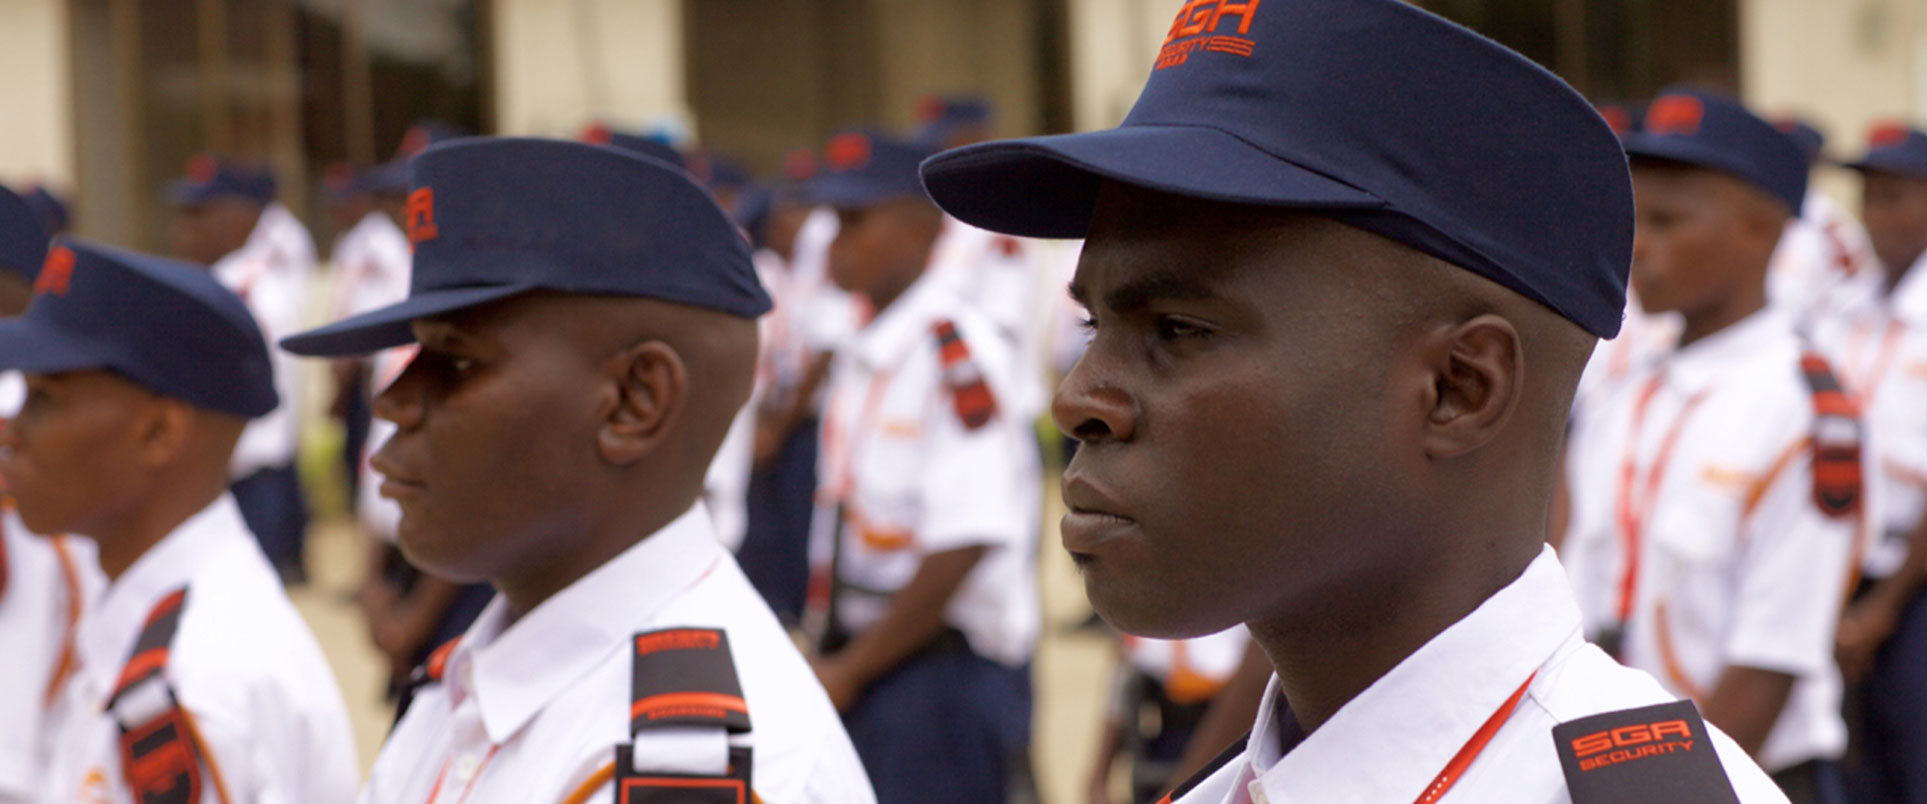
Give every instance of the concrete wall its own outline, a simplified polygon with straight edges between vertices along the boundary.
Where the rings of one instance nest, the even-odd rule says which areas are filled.
[[[1741,6],[1742,88],[1748,102],[1766,114],[1793,112],[1809,117],[1829,133],[1828,153],[1840,159],[1863,151],[1866,133],[1873,122],[1897,118],[1927,125],[1927,27],[1927,0],[1745,0]],[[1818,177],[1821,187],[1847,203],[1856,201],[1859,185],[1850,173],[1823,170]]]
[[[1076,130],[1087,130],[1111,127],[1121,121],[1135,100],[1150,71],[1151,66],[1181,3],[1176,0],[1070,0],[1069,16],[1072,119]]]
[[[492,0],[496,134],[571,135],[592,119],[638,128],[664,118],[690,119],[685,93],[682,0]]]
[[[0,0],[0,77],[0,108],[5,108],[5,125],[0,125],[0,181],[12,185],[38,181],[66,188],[74,181],[73,116],[73,93],[70,69],[70,38],[67,0]]]

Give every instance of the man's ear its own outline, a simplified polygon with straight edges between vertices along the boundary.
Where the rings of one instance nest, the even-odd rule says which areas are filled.
[[[1425,428],[1424,447],[1428,459],[1445,459],[1465,455],[1492,441],[1508,422],[1524,391],[1524,358],[1521,338],[1512,323],[1496,314],[1484,314],[1434,334],[1428,352],[1433,354],[1434,390]]]
[[[151,468],[164,468],[174,463],[187,447],[198,424],[198,413],[188,403],[156,395],[152,400],[140,407],[136,420],[139,457]]]
[[[654,452],[668,436],[688,397],[688,379],[686,366],[674,349],[662,341],[648,341],[626,349],[605,366],[605,378],[613,387],[612,404],[604,406],[604,417],[597,430],[597,450],[603,460],[618,466],[632,465]]]

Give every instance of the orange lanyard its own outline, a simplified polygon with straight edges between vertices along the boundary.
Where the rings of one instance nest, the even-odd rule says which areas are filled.
[[[1673,453],[1690,417],[1713,389],[1710,385],[1688,399],[1662,439],[1657,455],[1641,484],[1638,471],[1638,457],[1640,437],[1652,399],[1663,385],[1664,374],[1656,374],[1641,389],[1635,403],[1631,428],[1624,442],[1624,450],[1619,475],[1619,491],[1616,502],[1616,515],[1624,559],[1617,591],[1616,614],[1622,623],[1630,618],[1637,586],[1644,528],[1653,513]]]
[[[1447,764],[1415,801],[1415,804],[1434,804],[1451,789],[1503,726],[1517,707],[1536,675],[1536,669],[1489,718]]]

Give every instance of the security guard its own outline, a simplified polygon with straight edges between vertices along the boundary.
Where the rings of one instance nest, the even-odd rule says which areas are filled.
[[[1927,802],[1927,654],[1927,514],[1927,280],[1917,267],[1927,253],[1927,133],[1891,122],[1875,127],[1864,155],[1848,165],[1862,175],[1862,211],[1882,266],[1880,292],[1868,309],[1837,326],[1833,341],[1845,381],[1860,397],[1879,450],[1868,479],[1876,490],[1878,539],[1867,555],[1864,580],[1841,622],[1838,644],[1843,671],[1858,684],[1856,751],[1859,766],[1850,769],[1856,802]]]
[[[41,800],[91,802],[347,802],[358,767],[347,713],[325,657],[249,534],[227,485],[227,466],[246,422],[277,406],[267,346],[243,303],[196,266],[63,239],[52,249],[38,277],[34,302],[24,317],[0,323],[0,366],[27,372],[30,393],[24,408],[0,437],[0,470],[29,531],[74,534],[93,539],[107,586],[77,625],[75,674],[53,706],[43,738],[52,755]]]
[[[1824,359],[1798,338],[1793,314],[1768,304],[1765,276],[1785,226],[1806,197],[1807,165],[1791,141],[1729,98],[1683,89],[1663,92],[1649,108],[1641,131],[1627,138],[1639,213],[1632,279],[1648,312],[1677,311],[1684,320],[1677,348],[1580,412],[1568,454],[1573,516],[1564,547],[1603,643],[1623,645],[1622,659],[1657,676],[1674,693],[1692,698],[1768,770],[1795,801],[1838,801],[1835,761],[1846,749],[1839,676],[1832,657],[1833,634],[1862,534],[1862,421]]]
[[[9,714],[0,720],[0,804],[23,804],[37,800],[40,780],[48,758],[41,728],[44,716],[74,671],[73,644],[79,616],[101,584],[89,541],[62,536],[47,538],[27,533],[0,481],[0,653],[9,659],[0,665],[0,710]],[[28,203],[5,188],[0,188],[0,319],[17,316],[27,309],[49,239]],[[4,429],[25,401],[25,382],[18,372],[0,371],[0,431]]]
[[[298,329],[307,309],[308,291],[316,269],[314,238],[288,208],[276,201],[277,181],[269,170],[237,161],[201,153],[188,161],[183,177],[170,184],[169,195],[178,212],[174,229],[176,252],[189,261],[210,266],[215,278],[242,298],[270,340]],[[304,545],[309,513],[295,469],[303,384],[298,362],[276,350],[273,354],[279,408],[251,423],[238,446],[231,471],[235,496],[249,525],[272,562],[287,581],[305,580]]]
[[[433,146],[411,160],[406,227],[415,253],[408,300],[285,341],[296,354],[343,357],[418,342],[419,354],[377,400],[376,412],[398,428],[373,461],[385,477],[382,494],[400,503],[399,543],[410,561],[430,573],[462,582],[492,581],[500,592],[466,633],[437,651],[424,670],[424,685],[381,752],[362,796],[363,802],[689,802],[700,788],[724,800],[826,804],[873,801],[855,753],[807,665],[714,536],[700,498],[704,471],[749,388],[756,348],[754,319],[770,306],[751,269],[747,245],[702,188],[673,166],[607,148],[565,141],[474,137]]]
[[[812,615],[805,620],[820,644],[817,672],[841,711],[883,802],[1000,802],[1025,771],[1032,707],[1028,665],[1040,625],[1033,556],[1041,499],[1039,464],[1027,421],[1011,408],[1014,355],[991,321],[931,265],[944,217],[921,192],[916,168],[926,149],[874,132],[846,132],[829,142],[824,173],[812,181],[809,194],[839,212],[839,233],[829,252],[829,272],[839,286],[866,299],[874,314],[834,360],[823,418],[816,515],[812,533]]]
[[[1740,749],[1647,677],[1583,643],[1567,577],[1543,541],[1560,440],[1576,381],[1595,340],[1617,330],[1631,245],[1633,202],[1618,140],[1579,95],[1525,58],[1397,0],[1193,1],[1182,6],[1136,106],[1117,130],[983,144],[938,155],[922,169],[931,196],[965,222],[1020,236],[1088,238],[1071,291],[1087,306],[1096,337],[1053,401],[1057,424],[1083,442],[1065,474],[1063,536],[1098,611],[1122,631],[1161,638],[1192,637],[1245,622],[1277,670],[1249,740],[1171,798],[1183,802],[1784,801]]]

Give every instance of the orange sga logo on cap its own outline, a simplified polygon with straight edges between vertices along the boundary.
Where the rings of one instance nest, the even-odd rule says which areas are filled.
[[[411,192],[407,199],[406,214],[407,231],[411,249],[423,242],[434,239],[438,234],[438,228],[435,222],[434,201],[434,193],[432,187],[422,187]]]
[[[828,142],[825,148],[825,162],[830,169],[838,171],[858,170],[868,165],[872,155],[872,146],[869,139],[861,133],[851,132],[837,136]]]
[[[48,293],[58,296],[66,296],[69,292],[72,273],[76,262],[75,254],[65,246],[57,246],[50,251],[34,286],[35,294]]]
[[[1875,125],[1870,129],[1868,137],[1869,146],[1875,148],[1889,147],[1901,144],[1906,140],[1909,132],[1906,125],[1893,121],[1884,121]]]
[[[1704,105],[1699,99],[1686,95],[1665,95],[1654,101],[1647,113],[1645,127],[1651,133],[1664,134],[1694,135],[1698,133],[1704,113]]]

